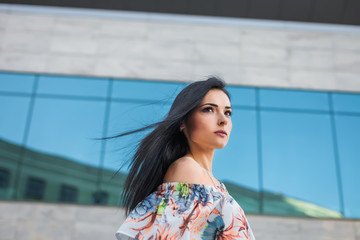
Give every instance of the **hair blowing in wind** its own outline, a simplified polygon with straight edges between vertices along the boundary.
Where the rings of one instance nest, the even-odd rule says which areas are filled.
[[[168,168],[175,160],[187,154],[189,147],[186,137],[179,129],[183,121],[188,117],[191,112],[202,100],[209,90],[216,88],[225,92],[230,99],[229,93],[225,90],[225,84],[223,80],[217,77],[212,76],[206,80],[194,82],[185,87],[176,97],[169,111],[164,119],[160,121],[139,129],[123,133],[116,136],[101,138],[103,140],[120,137],[149,129],[154,128],[149,134],[144,137],[138,145],[135,153],[129,164],[129,172],[127,176],[121,198],[127,215],[134,209],[139,202],[143,200],[161,184]]]

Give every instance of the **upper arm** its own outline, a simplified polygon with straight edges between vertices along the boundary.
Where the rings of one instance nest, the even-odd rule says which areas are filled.
[[[179,159],[173,162],[169,167],[164,177],[164,182],[174,182],[195,183],[202,183],[204,182],[204,178],[203,173],[196,164],[197,164],[194,160],[187,158],[179,158]]]

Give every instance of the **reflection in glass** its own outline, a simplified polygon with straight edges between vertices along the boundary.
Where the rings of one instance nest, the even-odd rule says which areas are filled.
[[[23,140],[28,111],[29,106],[30,102],[30,97],[24,97],[4,96],[0,96],[0,139],[14,143],[21,144]]]
[[[109,128],[107,136],[112,136],[124,132],[137,129],[158,121],[162,120],[170,109],[170,105],[166,103],[150,104],[145,104],[129,102],[112,102],[111,107],[109,121]],[[147,130],[142,132],[133,134],[108,141],[107,144],[104,166],[106,169],[110,169],[114,171],[117,171],[121,165],[121,162],[130,160],[134,152],[137,143],[147,134],[152,130]],[[119,172],[126,173],[129,172],[124,168]]]
[[[27,179],[25,195],[25,199],[34,200],[43,200],[44,197],[45,187],[46,184],[44,179],[42,179],[34,177],[30,177]]]
[[[0,73],[0,92],[8,92],[25,93],[29,93],[29,95],[32,91],[35,75],[30,74],[6,73]]]
[[[229,93],[231,100],[232,106],[242,106],[255,107],[256,104],[255,99],[255,89],[253,88],[244,87],[226,86],[226,89]]]
[[[107,93],[108,83],[107,79],[93,78],[80,77],[58,76],[40,76],[39,81],[37,92],[39,94],[52,94],[80,96],[95,97],[105,97]]]
[[[66,185],[78,189],[76,196],[76,203],[85,204],[92,204],[92,194],[97,191],[97,187],[99,172],[99,168],[68,158],[50,154],[30,149],[26,149],[26,153],[23,162],[19,179],[20,184],[19,185],[17,197],[18,200],[24,200],[29,199],[40,200],[48,202],[57,202],[61,196],[61,186]],[[35,198],[31,193],[29,198],[27,183],[29,178],[34,177],[35,176],[42,179],[46,182],[46,187],[41,198]]]
[[[359,172],[360,168],[360,122],[360,116],[346,116],[336,115],[335,119],[338,141],[340,165],[344,198],[345,212],[345,216],[351,218],[360,218],[360,191],[358,191],[360,182],[360,176]]]
[[[4,168],[0,168],[0,189],[7,189],[9,186],[10,174],[9,170]]]
[[[256,114],[255,110],[248,110],[234,109],[233,107],[232,116],[232,123],[233,125],[228,144],[222,149],[216,149],[213,163],[214,175],[225,184],[230,194],[236,199],[246,212],[253,213],[259,213],[259,196],[258,173],[256,129]]]
[[[172,102],[176,96],[183,88],[185,84],[179,83],[153,82],[147,81],[129,80],[123,80],[119,81],[114,81],[113,84],[112,98],[117,98],[137,100],[147,100],[154,101],[154,100],[166,102]]]
[[[22,167],[20,179],[20,183],[24,183],[26,177],[33,174],[46,179],[49,185],[54,186],[46,190],[44,201],[59,201],[58,196],[62,184],[70,185],[80,189],[77,199],[77,203],[91,203],[92,193],[96,191],[99,172],[100,160],[100,143],[92,139],[102,135],[105,105],[105,101],[94,101],[78,100],[37,98],[35,102],[32,121]],[[17,198],[21,199],[21,195]]]
[[[360,113],[360,95],[358,94],[344,93],[334,93],[332,94],[334,110],[335,111],[349,112]]]
[[[152,129],[117,139],[98,141],[93,138],[113,135],[140,128],[163,119],[168,111],[174,98],[187,84],[133,80],[113,80],[112,99],[107,98],[110,79],[58,76],[40,76],[37,94],[33,100],[31,94],[35,80],[38,76],[28,74],[0,73],[0,199],[24,200],[54,202],[69,202],[81,204],[96,204],[119,205],[121,193],[128,169],[124,166],[119,173],[115,174],[122,164],[131,159],[136,145]],[[360,94],[274,89],[259,89],[260,109],[255,104],[255,88],[234,86],[226,86],[232,98],[233,113],[232,117],[233,127],[229,143],[224,149],[215,151],[213,166],[214,175],[224,183],[232,196],[239,202],[246,212],[257,213],[263,208],[265,214],[272,214],[323,217],[341,217],[340,210],[347,218],[360,218],[358,184],[360,180],[358,172],[360,151]],[[329,108],[329,99],[333,104],[335,114],[333,126]],[[264,196],[264,206],[260,206],[260,196]],[[340,208],[343,200],[344,209]],[[34,108],[30,109],[32,100]],[[106,110],[109,106],[109,117]]]
[[[106,205],[108,202],[109,194],[107,192],[103,191],[98,191],[94,193],[93,194],[93,203],[95,204]]]
[[[70,100],[64,99],[57,99],[37,98],[35,102],[33,117],[31,123],[31,127],[28,140],[27,147],[35,150],[54,155],[65,157],[75,161],[98,167],[99,163],[100,144],[90,138],[102,136],[103,123],[105,106],[105,102],[101,101]]]
[[[13,195],[16,190],[15,182],[17,181],[16,174],[19,168],[21,154],[23,150],[22,146],[24,139],[26,123],[28,116],[30,101],[29,97],[0,96],[0,168],[8,172],[6,179],[7,179],[8,187],[0,189],[0,199],[9,199],[13,198]]]
[[[290,90],[260,89],[260,103],[261,107],[287,108],[295,109],[318,110],[322,110],[327,111],[329,110],[328,99],[327,93],[323,92],[308,91],[296,90]]]
[[[148,130],[141,132],[106,141],[105,148],[105,154],[103,168],[101,179],[101,190],[107,189],[110,193],[107,200],[109,205],[121,205],[120,199],[120,195],[123,189],[123,184],[125,181],[128,170],[128,162],[135,152],[135,147],[143,137],[151,131],[149,128]],[[161,120],[163,119],[170,108],[170,102],[146,103],[148,102],[140,103],[129,101],[112,101],[110,108],[110,114],[108,122],[108,130],[105,136],[113,136],[128,131],[137,129]],[[120,171],[115,176],[114,173],[118,171],[122,167]]]
[[[265,213],[275,214],[298,215],[321,217],[341,217],[335,165],[334,153],[329,115],[285,112],[276,112],[262,111],[261,118],[263,161],[263,174],[265,195],[264,204],[264,209]]]
[[[65,202],[72,203],[76,203],[77,199],[78,192],[77,188],[72,186],[66,185],[61,185],[59,197],[59,202]]]

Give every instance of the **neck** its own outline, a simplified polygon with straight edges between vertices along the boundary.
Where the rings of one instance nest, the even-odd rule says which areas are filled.
[[[191,157],[205,169],[211,173],[212,173],[212,162],[214,153],[214,149],[203,149],[192,147],[186,156],[187,156]]]

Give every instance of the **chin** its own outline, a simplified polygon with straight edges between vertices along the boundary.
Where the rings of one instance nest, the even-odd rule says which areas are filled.
[[[218,149],[222,149],[223,148],[227,145],[227,141],[226,143],[222,143],[216,144],[217,145],[213,148]]]

